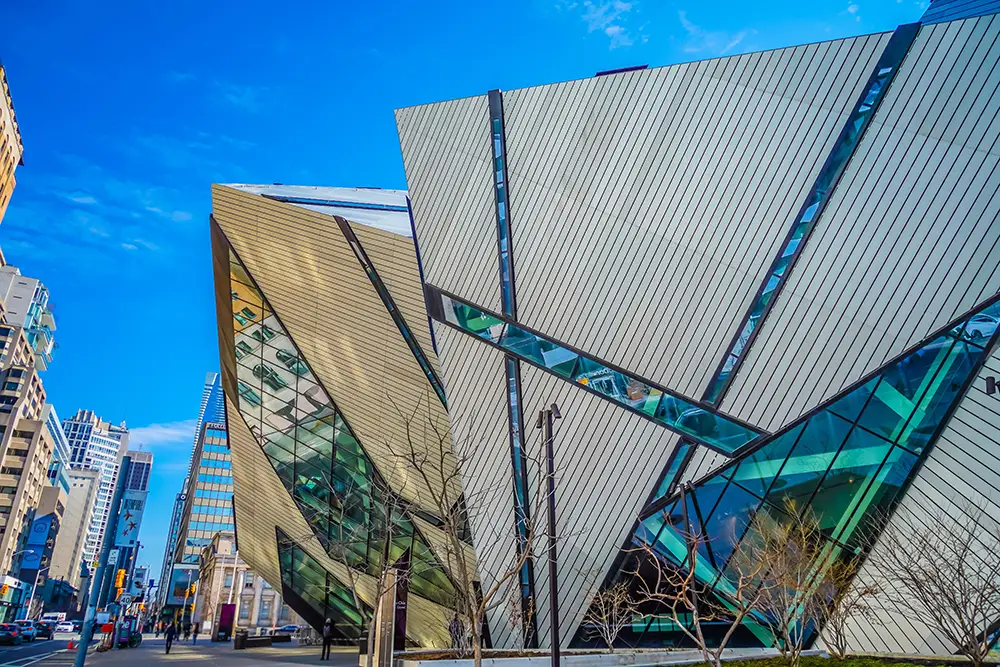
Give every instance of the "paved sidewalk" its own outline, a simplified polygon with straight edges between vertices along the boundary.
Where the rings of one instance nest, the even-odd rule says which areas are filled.
[[[240,667],[308,665],[320,665],[332,667],[358,667],[357,647],[335,648],[329,661],[320,660],[320,646],[305,647],[287,646],[235,651],[230,644],[214,644],[210,642],[200,642],[195,645],[174,642],[170,654],[165,654],[165,641],[161,638],[157,639],[147,636],[139,648],[107,651],[102,653],[91,653],[86,660],[86,667],[126,667],[158,665],[172,665],[176,667]],[[73,664],[75,653],[61,652],[49,656],[30,664],[30,667],[67,667]]]

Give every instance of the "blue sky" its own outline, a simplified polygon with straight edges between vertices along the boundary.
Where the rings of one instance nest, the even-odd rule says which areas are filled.
[[[132,440],[156,452],[156,466],[143,530],[144,556],[158,575],[172,499],[185,474],[205,372],[219,369],[208,232],[210,182],[248,182],[405,188],[405,180],[392,112],[398,107],[593,75],[596,71],[639,64],[660,65],[893,29],[920,16],[926,4],[912,0],[711,1],[535,0],[505,2],[403,2],[176,0],[168,3],[113,0],[98,2],[11,0],[4,6],[5,32],[0,56],[6,67],[25,146],[25,165],[17,171],[18,186],[0,232],[0,243],[8,261],[50,286],[56,311],[58,351],[44,379],[50,399],[63,417],[85,407],[134,428]]]

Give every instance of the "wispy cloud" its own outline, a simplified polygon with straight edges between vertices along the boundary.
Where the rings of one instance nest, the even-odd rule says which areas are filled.
[[[224,81],[213,81],[213,97],[249,113],[258,113],[267,105],[272,97],[272,92],[268,87],[249,84],[241,84]]]
[[[152,449],[175,445],[190,446],[198,420],[192,419],[155,424],[130,429],[129,444],[130,448],[139,448]]]
[[[706,54],[712,56],[721,56],[730,53],[749,36],[756,34],[756,29],[744,29],[736,32],[707,30],[691,21],[684,10],[679,10],[678,15],[680,23],[686,34],[686,40],[682,46],[684,52],[696,54]]]
[[[849,1],[845,11],[848,15],[853,16],[857,22],[861,22],[860,7],[857,3]]]
[[[609,38],[609,48],[613,49],[621,47],[631,46],[634,42],[627,26],[628,21],[636,3],[622,0],[585,0],[581,3],[575,0],[563,0],[556,5],[557,10],[578,14],[580,18],[586,25],[588,33],[601,32]]]

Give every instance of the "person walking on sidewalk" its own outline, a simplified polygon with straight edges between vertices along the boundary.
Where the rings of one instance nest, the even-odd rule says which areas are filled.
[[[174,639],[177,633],[175,625],[172,623],[165,630],[165,637],[166,643],[165,642],[166,651],[165,649],[166,654],[169,654]]]
[[[192,636],[193,640],[192,643],[195,644],[197,643],[197,639],[199,631],[198,623],[194,623],[192,629]]]
[[[333,635],[333,624],[331,619],[327,618],[322,629],[322,640],[323,642],[322,647],[321,660],[329,660],[330,658],[331,647]]]

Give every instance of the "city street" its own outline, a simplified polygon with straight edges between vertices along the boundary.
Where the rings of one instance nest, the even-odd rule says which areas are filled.
[[[209,642],[200,642],[196,645],[175,643],[168,656],[164,651],[164,639],[146,635],[141,646],[136,649],[115,650],[101,653],[91,653],[86,660],[87,667],[123,667],[136,665],[183,664],[187,667],[231,666],[236,667],[255,667],[259,665],[329,665],[333,667],[355,667],[358,663],[357,647],[345,647],[335,648],[330,661],[320,661],[320,646],[298,647],[294,645],[235,651],[230,644],[213,644]],[[51,649],[37,653],[20,655],[8,657],[8,653],[0,651],[0,667],[65,667],[73,664],[75,652],[64,651],[49,653],[57,648],[66,648],[64,643],[53,640]]]
[[[40,639],[33,642],[15,646],[0,646],[0,666],[32,664],[42,656],[48,655],[60,650],[66,649],[70,640],[77,641],[80,636],[76,633],[56,633],[52,640]]]

